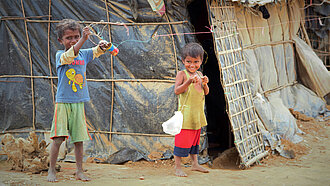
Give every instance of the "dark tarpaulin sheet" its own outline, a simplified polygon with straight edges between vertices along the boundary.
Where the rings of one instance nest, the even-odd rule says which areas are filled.
[[[173,150],[174,138],[170,137],[112,134],[106,132],[157,134],[163,134],[161,124],[172,116],[177,107],[177,98],[173,91],[176,72],[176,62],[178,62],[179,71],[183,69],[180,54],[181,49],[187,42],[196,41],[195,35],[183,35],[181,34],[195,32],[190,22],[189,22],[180,24],[166,25],[137,25],[133,26],[111,25],[110,27],[101,25],[94,25],[95,32],[99,32],[104,39],[110,41],[109,36],[111,34],[111,41],[119,48],[119,53],[116,57],[106,54],[92,61],[87,68],[87,79],[94,79],[88,82],[91,101],[85,104],[87,124],[93,140],[85,143],[85,155],[107,159],[110,155],[123,150],[137,154],[142,153],[144,158],[152,151],[167,152]],[[4,133],[8,131],[32,131],[34,126],[40,137],[50,142],[48,132],[42,133],[50,130],[54,109],[53,97],[56,93],[57,79],[49,76],[56,77],[55,54],[57,50],[63,49],[57,40],[55,32],[56,23],[52,22],[48,33],[48,21],[49,1],[23,0],[23,8],[20,0],[5,1],[0,0],[0,43],[2,60],[0,60],[0,76],[9,75],[20,75],[24,77],[0,77],[0,130]],[[107,22],[132,23],[143,23],[189,21],[189,16],[186,7],[188,1],[180,0],[164,1],[168,18],[153,12],[147,0],[118,0],[105,2],[101,0],[72,0],[68,1],[51,0],[51,20],[61,20],[67,18],[83,21],[99,22],[103,20]],[[98,37],[90,36],[91,41],[86,41],[83,48],[93,47],[98,41]],[[72,144],[66,141],[65,146],[68,150],[68,157],[73,152]],[[25,26],[23,15],[22,7],[28,20],[42,20],[47,22],[35,22],[27,21]],[[33,127],[33,114],[32,89],[34,92],[35,116],[35,124]],[[206,148],[206,137],[202,137],[201,150]],[[112,79],[112,75],[114,80],[128,79],[123,81],[102,81],[102,79]],[[28,133],[19,133],[15,136],[27,137]],[[27,29],[30,47],[30,58],[26,33]],[[171,29],[174,34],[174,44],[170,35]],[[32,88],[30,75],[34,76]],[[113,68],[111,68],[111,57],[113,61]],[[81,26],[88,26],[86,22]],[[110,111],[113,103],[113,112]],[[129,161],[131,156],[127,155]]]

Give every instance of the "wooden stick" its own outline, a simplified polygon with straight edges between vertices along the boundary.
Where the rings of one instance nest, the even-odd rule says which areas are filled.
[[[51,15],[45,15],[41,16],[35,16],[25,17],[11,16],[2,16],[0,19],[1,20],[22,20],[30,18],[39,18],[48,17]]]
[[[324,51],[316,49],[312,49],[317,53],[322,53],[318,55],[324,54],[322,55],[330,55],[330,52],[328,51]],[[328,43],[328,45],[329,45],[329,44]]]
[[[83,24],[102,24],[107,25],[124,26],[139,26],[156,25],[160,25],[183,24],[189,22],[187,21],[168,22],[162,22],[144,23],[128,23],[110,22],[104,22],[86,21],[77,21],[78,23]],[[27,23],[28,22],[45,23],[58,23],[62,20],[37,20],[25,19]]]
[[[110,115],[110,122],[109,131],[112,132],[113,123],[113,119],[114,101],[114,94],[115,90],[114,85],[114,81],[112,81],[111,84],[111,90],[112,88],[111,94],[111,98]],[[111,79],[114,79],[113,59],[113,55],[110,59],[110,63]],[[107,21],[110,22],[110,17],[108,9],[107,2],[108,1],[104,0],[105,5],[106,9],[107,17]],[[109,41],[112,42],[111,33],[111,26],[109,23],[108,27]],[[109,137],[109,141],[112,141],[112,134],[110,133]]]
[[[224,87],[228,87],[233,86],[238,84],[240,83],[247,82],[248,82],[248,79],[244,79],[242,80],[238,80],[231,83],[225,84]],[[235,86],[235,90],[236,88],[236,86]]]
[[[31,56],[31,50],[29,38],[27,24],[26,18],[25,20],[24,18],[24,23],[25,27],[25,31],[28,47],[28,51],[30,67],[30,72],[31,76],[33,76],[33,68]],[[32,115],[33,126],[33,130],[35,130],[35,109],[34,92],[34,82],[32,77],[31,79],[31,92],[33,112]],[[22,11],[23,17],[25,18],[25,12],[24,7],[23,0],[21,0]]]
[[[171,83],[175,83],[175,80],[157,79],[86,79],[87,81],[102,82],[158,82]],[[2,75],[0,78],[37,78],[52,79],[56,79],[59,77],[55,76],[51,76],[53,77],[47,76],[40,76],[22,75]]]
[[[178,67],[178,63],[176,50],[176,46],[174,40],[173,31],[171,25],[169,25],[171,37],[172,43],[173,45],[174,59],[176,67],[176,74],[179,70]],[[170,21],[166,12],[165,11],[165,16],[168,23],[170,22]]]
[[[50,79],[54,79],[56,78],[57,80],[57,77],[51,76],[53,77],[47,76],[40,76],[24,75],[1,75],[0,78],[39,78]]]
[[[244,46],[244,49],[253,49],[264,46],[273,46],[283,44],[290,43],[294,43],[294,41],[292,40],[288,40],[284,41],[276,41],[267,43],[257,44],[247,45],[249,46]]]
[[[231,102],[234,102],[242,98],[248,97],[251,96],[251,93],[246,93],[248,94],[243,95],[240,97],[234,98],[233,100],[229,100],[229,104]]]
[[[155,137],[175,137],[175,135],[161,134],[154,134],[136,133],[129,133],[119,132],[101,131],[89,131],[89,133],[100,134],[108,134],[125,135],[138,136]],[[1,131],[0,134],[13,133],[28,133],[32,131]],[[40,133],[50,133],[50,131],[40,130],[36,130],[33,132]],[[201,137],[205,137],[206,135],[205,133],[200,135]]]
[[[53,85],[53,81],[51,68],[50,53],[50,27],[51,25],[49,21],[48,26],[48,42],[47,40],[48,46],[48,52],[47,50],[48,56],[48,63],[50,76],[51,78],[50,77],[51,87],[51,91],[52,95],[53,105],[55,105],[55,97]],[[49,15],[48,19],[50,22],[51,18],[51,0],[49,0]]]
[[[294,82],[286,84],[287,85],[278,86],[270,90],[265,91],[260,94],[265,94],[263,95],[268,96],[269,93],[270,95],[270,93],[278,91],[285,88],[289,86],[292,86],[299,83],[296,81],[294,81]]]
[[[303,32],[305,40],[310,47],[312,48],[311,42],[310,42],[308,34],[305,27],[305,23],[302,21],[300,23],[300,27]]]
[[[256,161],[265,157],[268,155],[268,151],[263,151],[265,152],[261,153],[258,155],[254,157],[245,163],[245,168],[247,168]]]

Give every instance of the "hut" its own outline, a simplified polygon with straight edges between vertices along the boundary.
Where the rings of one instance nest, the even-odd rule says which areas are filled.
[[[52,121],[57,83],[55,63],[55,54],[61,47],[56,38],[55,27],[60,20],[67,18],[78,20],[82,26],[90,26],[94,34],[83,47],[92,47],[101,38],[114,43],[120,50],[118,56],[104,55],[89,64],[87,70],[87,78],[91,101],[85,104],[85,110],[88,128],[93,140],[85,143],[85,158],[96,157],[107,163],[122,163],[129,160],[150,159],[147,155],[157,151],[163,155],[159,158],[170,158],[172,154],[174,137],[163,133],[161,124],[172,116],[177,107],[177,98],[173,92],[176,73],[184,68],[180,54],[181,48],[187,43],[194,41],[202,44],[206,52],[204,64],[201,71],[210,78],[210,95],[206,96],[206,114],[209,125],[201,131],[201,162],[209,161],[208,157],[231,147],[235,146],[239,154],[242,167],[247,167],[268,154],[264,146],[269,146],[274,150],[280,151],[280,139],[284,138],[297,143],[303,139],[297,135],[300,131],[289,109],[314,117],[327,112],[324,98],[330,91],[330,76],[320,59],[308,43],[308,35],[305,29],[304,1],[296,0],[287,2],[263,1],[232,1],[210,0],[201,1],[181,0],[164,1],[148,0],[111,1],[107,0],[84,1],[80,0],[67,1],[57,0],[41,1],[23,0],[1,1],[0,43],[1,49],[0,91],[1,95],[0,118],[1,134],[10,133],[26,138],[31,130],[35,132],[42,138],[49,141],[49,133]],[[74,161],[73,146],[68,140],[63,146],[62,160]]]

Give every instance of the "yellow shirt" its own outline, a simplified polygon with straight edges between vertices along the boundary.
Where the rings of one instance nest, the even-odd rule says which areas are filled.
[[[183,106],[181,111],[183,115],[183,122],[182,129],[190,129],[197,130],[207,125],[207,123],[204,111],[205,100],[204,91],[200,92],[196,90],[193,83],[192,82],[189,86],[187,91],[179,95],[179,109],[180,111],[182,104]],[[188,80],[190,76],[186,70],[184,70]]]

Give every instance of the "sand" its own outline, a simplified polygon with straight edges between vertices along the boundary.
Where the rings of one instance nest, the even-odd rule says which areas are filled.
[[[91,163],[85,163],[86,174],[92,179],[89,183],[76,180],[74,176],[75,168],[75,163],[66,163],[60,162],[61,170],[57,175],[59,180],[57,184],[64,185],[76,185],[80,184],[89,185],[174,185],[271,185],[329,185],[330,181],[330,141],[328,138],[330,134],[330,122],[317,122],[313,120],[308,122],[298,121],[298,127],[306,133],[303,135],[304,141],[298,144],[294,144],[288,141],[282,141],[286,149],[295,151],[295,159],[287,159],[283,157],[275,155],[271,155],[246,170],[240,170],[233,166],[219,166],[215,169],[203,164],[203,166],[209,169],[211,173],[202,173],[191,171],[189,166],[182,169],[189,175],[186,178],[176,177],[173,170],[174,164],[173,160],[158,161],[152,162],[141,161],[137,162],[129,162],[123,165],[118,165]],[[12,171],[6,162],[2,161],[0,164],[0,185],[53,185],[55,184],[46,182],[47,172],[43,172],[39,174],[35,174]],[[232,157],[228,157],[224,159],[236,161],[236,159]],[[232,150],[229,154],[235,154]],[[157,154],[152,155],[157,157]]]

